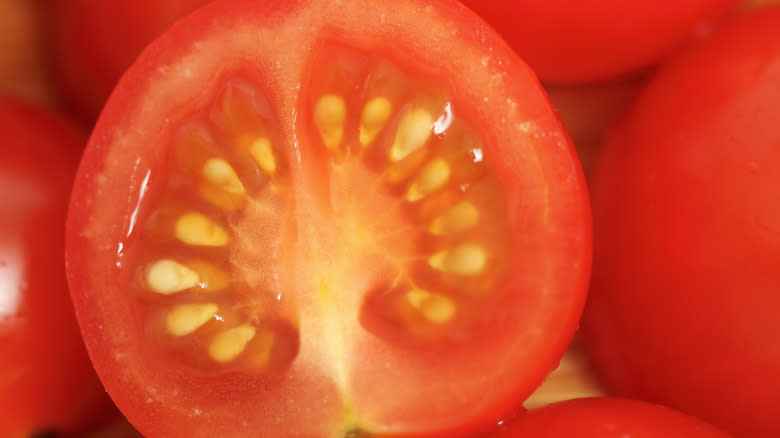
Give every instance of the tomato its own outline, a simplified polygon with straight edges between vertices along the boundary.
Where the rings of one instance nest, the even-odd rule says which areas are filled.
[[[77,176],[68,222],[67,261],[74,303],[90,354],[110,394],[141,433],[150,436],[226,437],[355,436],[362,434],[461,436],[491,423],[519,405],[558,362],[576,328],[589,276],[590,220],[584,178],[567,135],[533,73],[477,17],[453,1],[437,0],[260,2],[243,0],[212,3],[178,24],[145,51],[120,82],[97,123]]]
[[[0,218],[0,436],[12,438],[38,436],[33,434],[46,432],[65,437],[79,436],[114,411],[91,366],[82,342],[70,302],[66,281],[63,255],[65,218],[70,185],[77,166],[78,154],[85,141],[82,135],[49,114],[2,99],[0,103],[0,199],[4,210]]]
[[[567,400],[530,411],[502,424],[500,429],[484,438],[559,438],[563,437],[580,438],[726,438],[730,436],[699,420],[663,406],[627,399],[602,397]]]
[[[546,86],[546,90],[559,113],[572,139],[583,167],[586,177],[589,177],[593,164],[597,159],[607,131],[608,127],[623,110],[633,97],[645,79],[644,75],[596,84],[576,85],[552,85]]]
[[[737,4],[740,0],[643,0],[626,2],[622,0],[461,0],[496,28],[544,81],[555,83],[579,83],[605,80],[640,71],[658,62],[696,35],[707,32],[710,25]]]
[[[594,270],[591,293],[582,324],[588,348],[604,381],[614,393],[659,402],[703,418],[740,437],[780,437],[780,341],[776,335],[780,301],[780,233],[780,174],[776,170],[780,165],[780,33],[780,6],[757,10],[664,67],[642,92],[614,129],[595,169],[592,189],[595,227]]]
[[[53,64],[57,86],[65,102],[85,122],[93,123],[119,78],[146,46],[166,30],[177,20],[211,0],[144,0],[122,1],[88,0],[56,0],[49,5],[51,23]]]

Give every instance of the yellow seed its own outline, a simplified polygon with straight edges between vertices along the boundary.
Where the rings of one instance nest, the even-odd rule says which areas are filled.
[[[226,330],[218,334],[212,341],[208,349],[208,354],[214,362],[225,363],[230,362],[236,359],[245,349],[247,345],[254,337],[256,333],[256,328],[249,325],[242,325]]]
[[[170,334],[174,336],[185,336],[194,332],[208,322],[215,315],[218,310],[217,304],[209,303],[204,304],[183,304],[175,307],[167,314],[167,329]]]
[[[172,260],[167,259],[163,259],[155,262],[148,267],[146,271],[146,283],[149,289],[159,294],[168,295],[176,293],[196,286],[200,281],[199,275],[190,268]]]
[[[393,161],[399,161],[425,145],[432,133],[434,118],[430,112],[421,108],[416,108],[408,113],[400,122],[397,130],[395,139],[390,150],[390,159]]]
[[[421,199],[441,188],[448,182],[451,172],[450,167],[446,160],[440,158],[436,158],[427,163],[420,171],[407,191],[407,200],[413,202]]]
[[[226,230],[201,213],[191,212],[180,216],[175,225],[175,236],[181,241],[191,245],[219,247],[227,245],[230,239]]]
[[[441,271],[466,276],[473,276],[480,275],[484,270],[487,264],[487,255],[485,249],[480,245],[473,243],[467,243],[459,245],[455,249],[438,252],[429,258],[429,265],[434,268]]]
[[[266,138],[258,138],[251,143],[249,152],[250,154],[263,171],[268,175],[274,175],[277,167],[275,157],[272,148],[270,140]]]
[[[218,158],[210,158],[204,163],[203,170],[204,177],[212,184],[222,189],[227,192],[235,194],[244,194],[246,191],[241,181],[233,168],[225,160]]]
[[[384,127],[391,115],[393,107],[391,103],[387,98],[381,97],[375,97],[366,104],[361,115],[360,137],[360,143],[364,146],[371,144],[377,135]]]
[[[429,233],[439,236],[461,232],[470,229],[478,223],[479,219],[479,212],[474,204],[467,201],[462,201],[454,206],[432,221],[429,227]]]
[[[421,312],[424,317],[430,322],[436,324],[442,324],[452,320],[456,311],[455,303],[449,298],[443,295],[431,293],[420,289],[412,289],[406,296],[409,303],[416,309]]]
[[[332,150],[337,148],[341,142],[344,131],[344,124],[346,117],[346,105],[344,101],[340,96],[332,95],[323,95],[316,103],[314,109],[314,121],[327,148]]]

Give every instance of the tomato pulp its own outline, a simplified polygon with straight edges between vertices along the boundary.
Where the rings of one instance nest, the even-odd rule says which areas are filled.
[[[472,13],[450,1],[300,1],[277,4],[246,1],[218,2],[196,12],[151,46],[121,81],[97,124],[77,177],[69,216],[67,258],[74,301],[90,354],[113,399],[142,433],[151,436],[356,436],[363,433],[397,435],[463,435],[491,423],[517,407],[559,360],[577,325],[589,272],[589,209],[582,173],[565,131],[533,73]]]
[[[592,185],[595,233],[593,282],[583,322],[586,345],[608,387],[618,394],[655,401],[691,413],[739,436],[780,437],[780,342],[777,337],[777,316],[780,311],[780,238],[780,172],[780,128],[777,123],[780,105],[780,6],[763,8],[729,26],[661,69],[615,126],[596,165]]]
[[[501,425],[500,429],[484,438],[559,438],[563,437],[594,438],[728,438],[729,435],[700,420],[663,406],[627,399],[604,397],[595,397],[569,400],[553,404],[521,414]]]
[[[36,436],[46,433],[64,437],[81,436],[116,412],[96,376],[83,345],[68,294],[63,257],[65,216],[71,182],[75,173],[79,154],[87,138],[59,120],[43,111],[0,98],[0,202],[4,209],[0,217],[0,436],[12,438]]]

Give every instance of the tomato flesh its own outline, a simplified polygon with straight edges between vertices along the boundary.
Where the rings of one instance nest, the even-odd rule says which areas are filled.
[[[322,0],[276,9],[240,1],[218,3],[193,15],[150,49],[122,82],[95,130],[76,184],[69,224],[69,274],[81,323],[100,374],[130,420],[145,434],[186,433],[190,436],[241,436],[258,429],[271,436],[350,436],[360,433],[464,435],[519,405],[560,357],[574,330],[588,272],[588,210],[581,173],[566,136],[538,83],[505,46],[496,45],[501,60],[523,81],[495,86],[493,69],[474,71],[467,67],[483,48],[467,38],[482,25],[470,13],[448,2],[392,2],[373,9],[348,1],[351,13]],[[460,60],[445,64],[418,42],[450,33],[462,35],[444,53],[459,53]],[[378,44],[377,23],[388,21],[401,27],[402,42]],[[461,90],[460,83],[477,84],[476,95]],[[409,21],[415,14],[433,30]],[[293,57],[290,47],[311,49]],[[413,49],[413,62],[401,53]],[[105,296],[90,296],[97,287]]]

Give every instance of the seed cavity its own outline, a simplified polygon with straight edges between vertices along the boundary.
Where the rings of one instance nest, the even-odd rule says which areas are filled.
[[[148,267],[146,271],[146,282],[149,289],[159,294],[168,295],[180,292],[196,286],[201,281],[198,273],[186,266],[170,259],[164,259],[155,262]]]
[[[224,331],[218,334],[212,341],[208,349],[208,353],[212,360],[219,363],[227,363],[236,359],[245,350],[247,345],[254,337],[256,333],[256,328],[245,324]]]
[[[203,170],[204,177],[212,184],[229,193],[238,194],[243,194],[247,192],[237,174],[230,164],[224,160],[219,158],[210,158],[204,163]]]
[[[390,149],[390,157],[391,161],[399,161],[424,146],[427,142],[433,131],[434,117],[428,110],[421,108],[415,108],[408,113],[400,122],[397,130],[395,139]]]
[[[191,212],[180,216],[175,225],[175,236],[181,241],[187,244],[196,246],[223,247],[229,243],[230,238],[226,230],[204,215],[196,212]]]
[[[386,97],[375,97],[369,101],[364,107],[361,117],[361,122],[359,138],[360,142],[363,146],[367,146],[371,144],[384,127],[392,114],[393,107],[391,102]]]
[[[218,309],[218,305],[213,303],[208,303],[204,304],[184,304],[176,306],[167,314],[166,325],[168,331],[171,335],[179,337],[188,335],[194,332],[205,324],[216,315]]]
[[[443,295],[429,292],[419,289],[413,289],[407,293],[406,297],[409,304],[421,313],[423,317],[430,322],[436,324],[443,324],[452,320],[456,312],[456,305],[451,299]]]
[[[326,147],[331,150],[336,149],[340,144],[342,140],[344,132],[344,125],[346,118],[346,105],[343,98],[336,95],[328,94],[319,98],[314,107],[314,121],[320,133]]]
[[[442,158],[436,158],[424,165],[409,188],[406,197],[408,201],[413,202],[422,199],[441,188],[448,182],[451,172],[451,168],[447,161]]]
[[[487,253],[483,247],[474,243],[464,243],[451,250],[440,251],[430,257],[428,262],[430,266],[437,270],[464,276],[476,276],[483,273],[487,265]]]
[[[263,368],[269,363],[275,341],[275,337],[274,333],[268,330],[259,330],[251,341],[252,343],[246,354],[245,361],[251,366],[255,368]]]
[[[457,204],[432,221],[429,227],[429,232],[434,235],[440,236],[458,233],[465,231],[475,226],[479,220],[479,212],[475,205],[467,201],[462,201]]]
[[[269,139],[263,137],[255,140],[251,143],[249,151],[252,157],[263,172],[270,176],[274,175],[277,169],[276,159],[273,152],[271,143]]]

